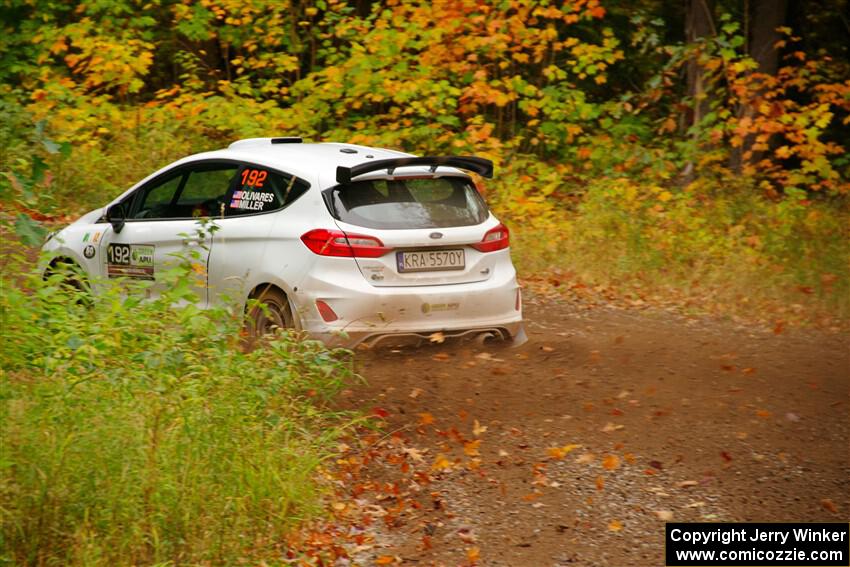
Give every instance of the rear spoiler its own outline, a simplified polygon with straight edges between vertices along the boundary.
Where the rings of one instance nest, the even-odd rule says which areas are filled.
[[[486,178],[493,178],[493,162],[483,158],[471,156],[427,156],[425,157],[410,157],[376,160],[349,167],[337,166],[336,179],[338,183],[350,183],[353,178],[367,173],[386,169],[388,175],[392,175],[397,167],[426,165],[430,167],[430,171],[435,173],[437,166],[449,166],[474,172]]]

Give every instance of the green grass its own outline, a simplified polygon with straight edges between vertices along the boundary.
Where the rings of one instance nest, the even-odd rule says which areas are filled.
[[[580,200],[570,207],[550,203],[543,215],[515,219],[511,225],[515,260],[521,274],[533,275],[555,270],[569,273],[587,283],[614,285],[648,294],[669,294],[688,298],[691,304],[719,305],[731,313],[759,317],[767,306],[812,320],[822,317],[849,320],[850,314],[850,215],[846,200],[806,199],[802,192],[791,192],[780,202],[760,197],[753,188],[718,184],[666,190],[648,183],[602,178],[585,187]],[[509,223],[514,212],[510,206],[501,206]]]
[[[317,468],[329,455],[346,417],[330,412],[324,405],[351,374],[348,352],[330,351],[319,343],[282,338],[249,353],[240,348],[238,333],[242,317],[223,310],[203,311],[191,303],[190,273],[176,270],[162,298],[141,302],[139,293],[113,286],[88,304],[53,281],[44,283],[34,274],[23,286],[7,277],[17,270],[9,263],[3,274],[0,390],[0,563],[42,565],[225,564],[279,559],[285,534],[301,522],[323,514],[323,488],[316,480]]]

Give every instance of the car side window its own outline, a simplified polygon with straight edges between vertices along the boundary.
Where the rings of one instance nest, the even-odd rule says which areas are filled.
[[[245,165],[239,172],[232,192],[229,197],[226,209],[225,216],[237,216],[277,210],[285,207],[302,195],[309,187],[309,183],[292,175],[271,170],[263,167],[251,165]]]
[[[221,164],[212,166],[203,167],[190,171],[179,197],[175,207],[182,217],[198,217],[223,216],[226,208],[226,199],[239,166],[232,164]]]
[[[239,166],[231,163],[202,163],[181,167],[176,171],[166,174],[165,178],[155,180],[141,190],[134,206],[130,218],[152,220],[217,216],[224,214],[228,195]]]
[[[175,197],[182,183],[183,177],[181,173],[158,181],[143,189],[139,202],[132,213],[131,218],[141,219],[154,218],[161,218],[167,215],[168,210]]]

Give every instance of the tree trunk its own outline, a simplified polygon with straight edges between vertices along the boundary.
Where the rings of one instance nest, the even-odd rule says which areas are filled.
[[[748,53],[758,65],[756,72],[775,76],[779,67],[779,53],[774,44],[783,37],[776,29],[785,24],[788,4],[787,0],[753,0],[752,28],[747,31],[750,39]],[[733,152],[731,158],[731,167],[735,172],[740,172],[744,163],[757,164],[764,156],[764,150],[752,150],[755,135],[748,135],[741,148]],[[756,112],[754,105],[744,103],[737,114],[741,117],[754,117]],[[755,92],[755,102],[761,96]],[[777,140],[770,140],[768,144],[774,144]]]
[[[749,55],[758,63],[758,71],[766,74],[775,75],[778,69],[779,60],[778,53],[774,46],[782,37],[777,29],[785,24],[787,8],[787,0],[755,0],[753,14]]]
[[[686,128],[696,127],[709,111],[709,101],[705,86],[704,70],[700,65],[696,56],[687,64],[687,96],[692,102],[692,106],[685,119]],[[706,38],[715,34],[713,18],[713,0],[687,0],[687,9],[685,23],[685,36],[688,44],[693,44],[702,38]],[[686,184],[693,180],[694,174],[694,162],[689,162],[682,173],[683,180]]]

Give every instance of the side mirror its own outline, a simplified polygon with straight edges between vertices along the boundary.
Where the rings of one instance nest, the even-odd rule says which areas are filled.
[[[106,219],[112,226],[115,233],[120,233],[125,224],[126,212],[122,203],[118,203],[107,208],[106,215]]]

